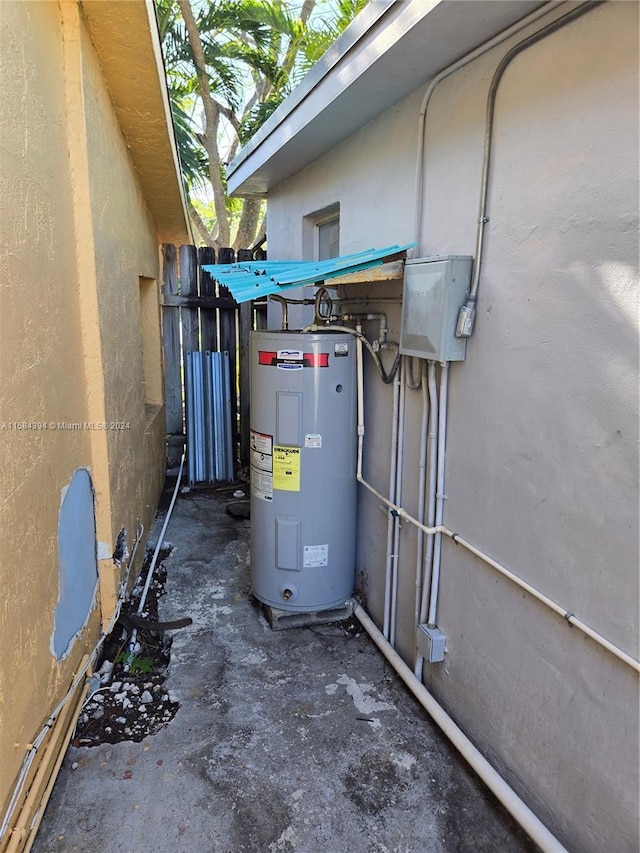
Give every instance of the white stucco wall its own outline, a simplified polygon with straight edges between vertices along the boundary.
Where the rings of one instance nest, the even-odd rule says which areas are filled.
[[[445,523],[571,611],[630,654],[638,655],[638,5],[613,2],[598,8],[518,56],[508,68],[498,91],[485,248],[477,323],[465,363],[451,368]],[[638,850],[638,680],[633,671],[492,570],[447,540],[444,544],[438,624],[448,637],[446,662],[427,671],[426,680],[440,700],[572,851]],[[342,254],[412,239],[415,151],[421,89],[269,195],[269,257],[301,257],[303,216],[331,204],[340,203]],[[436,91],[429,111],[426,141],[425,202],[421,254],[473,254],[487,87],[505,47],[500,47],[446,80]],[[387,522],[376,501],[360,494],[358,571],[366,572],[368,607],[381,622]],[[391,394],[368,369],[365,474],[381,488],[388,483]],[[398,646],[405,657],[412,658],[415,532],[405,528],[401,546]],[[416,510],[421,395],[407,391],[404,503],[410,513]],[[358,286],[357,295],[399,295],[399,285]],[[392,337],[399,333],[399,310],[387,303]]]

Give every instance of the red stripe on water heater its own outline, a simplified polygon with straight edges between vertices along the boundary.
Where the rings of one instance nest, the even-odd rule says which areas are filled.
[[[329,367],[329,353],[304,353],[303,358],[305,366],[316,367]]]

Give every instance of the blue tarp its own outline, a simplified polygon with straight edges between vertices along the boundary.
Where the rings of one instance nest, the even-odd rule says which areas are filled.
[[[395,245],[380,249],[371,249],[355,254],[322,261],[250,261],[231,264],[204,265],[203,269],[222,285],[228,287],[237,302],[241,303],[260,298],[290,288],[310,284],[320,283],[328,279],[379,266],[402,255],[416,244],[412,243],[403,246]]]

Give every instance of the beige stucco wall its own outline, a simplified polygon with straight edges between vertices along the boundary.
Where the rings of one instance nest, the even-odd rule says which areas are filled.
[[[465,363],[451,367],[446,482],[445,524],[564,606],[631,655],[638,655],[638,11],[636,3],[607,3],[520,55],[506,71],[497,98],[487,234],[477,323]],[[638,675],[486,565],[445,540],[438,624],[448,637],[446,662],[427,671],[426,681],[450,712],[571,851],[636,850],[638,846]],[[327,205],[341,203],[341,253],[412,239],[415,149],[421,89],[269,195],[269,256],[299,257],[303,250],[302,216]],[[422,255],[474,253],[486,92],[506,44],[441,83],[429,108]],[[377,501],[360,490],[358,570],[366,571],[368,606],[381,625],[387,524]],[[385,491],[388,484],[391,394],[367,369],[365,476]],[[412,659],[416,534],[405,525],[402,535],[399,584],[398,649]],[[403,505],[416,513],[421,395],[407,391]],[[392,336],[399,334],[399,310],[386,303]],[[375,285],[369,295],[400,295],[399,285]]]
[[[125,527],[131,551],[138,520],[149,530],[162,485],[164,469],[164,420],[162,408],[144,406],[139,276],[159,280],[158,233],[114,111],[97,56],[83,22],[82,8],[74,2],[5,2],[0,5],[2,44],[0,55],[0,182],[3,250],[0,262],[1,299],[0,412],[3,469],[0,630],[3,652],[0,669],[0,808],[3,813],[27,747],[67,688],[83,654],[93,648],[102,622],[110,617],[121,572],[111,558],[119,532]],[[96,602],[87,626],[64,659],[57,662],[50,648],[58,589],[58,522],[62,493],[79,467],[89,469],[94,489],[100,580]],[[51,423],[106,424],[107,429],[52,429]]]

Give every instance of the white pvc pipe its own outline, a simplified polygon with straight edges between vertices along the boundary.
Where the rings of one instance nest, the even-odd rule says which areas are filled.
[[[460,536],[443,525],[427,525],[412,517],[406,510],[383,495],[363,477],[364,410],[363,391],[362,342],[359,337],[355,338],[361,346],[357,348],[358,382],[357,396],[359,413],[358,422],[358,446],[356,480],[389,509],[395,511],[400,518],[414,525],[424,533],[430,535],[442,533],[461,545],[545,605],[564,618],[569,625],[576,627],[583,633],[640,674],[640,662],[609,641],[577,617],[570,611],[558,604]],[[421,614],[421,623],[425,617]]]
[[[173,510],[177,497],[180,485],[185,459],[185,453],[183,453],[181,459],[177,480],[169,507],[156,545],[139,604],[137,610],[138,616],[142,613],[152,578],[155,566]]]
[[[399,408],[399,370],[393,383],[392,424],[389,493],[392,503],[395,503],[397,464],[398,438]],[[385,637],[389,638],[390,626],[392,573],[391,566],[392,560],[391,556],[393,548],[394,516],[388,512],[385,573],[384,614],[383,628]]]
[[[421,362],[420,386],[422,391],[422,415],[420,439],[419,478],[418,511],[418,519],[422,524],[425,520],[426,468],[427,454],[428,420],[429,411],[428,392],[424,368],[424,364]],[[424,533],[418,529],[417,533],[416,556],[415,589],[414,614],[414,624],[419,625],[423,568],[422,564],[424,552]]]
[[[428,385],[430,404],[430,421],[429,436],[428,501],[427,526],[433,529],[435,522],[437,484],[437,466],[439,407],[436,380],[436,362],[430,361],[428,367]],[[430,582],[430,571],[432,562],[434,539],[434,534],[430,532],[427,536],[427,545],[424,563],[424,568],[420,614],[420,622],[425,622],[427,614],[428,595]]]
[[[443,524],[445,494],[444,492],[445,482],[446,446],[448,380],[448,363],[441,363],[440,378],[439,402],[438,445],[435,527],[439,527]],[[442,541],[442,533],[438,532],[434,538],[433,562],[431,572],[431,587],[428,617],[428,625],[436,626],[440,572]]]
[[[569,611],[548,597],[505,567],[468,542],[456,533],[443,526],[440,531],[450,537],[455,543],[460,545],[491,566],[504,576],[562,617],[572,626],[576,627],[582,632],[636,671],[640,673],[640,662],[609,641]]]
[[[503,575],[561,616],[572,626],[576,627],[600,645],[636,671],[640,673],[640,662],[609,641],[577,617],[570,611],[561,606],[467,541],[458,534],[450,530],[445,526],[428,526],[421,523],[400,506],[396,505],[383,495],[365,479],[360,466],[356,476],[357,481],[389,508],[396,511],[400,518],[412,524],[427,534],[442,533],[461,545],[498,571]]]
[[[185,453],[183,453],[181,459],[179,470],[176,483],[172,497],[151,561],[136,614],[140,615],[143,611],[147,596],[153,576],[154,571],[157,560],[178,494],[185,460]],[[137,628],[133,628],[127,646],[127,651],[129,655],[134,654],[137,640]],[[128,672],[130,667],[126,661],[123,666],[123,671]]]
[[[406,359],[402,357],[399,368],[400,380],[399,414],[397,443],[398,449],[396,463],[396,500],[400,505],[402,502],[404,441],[405,406],[406,398],[405,376],[406,368]],[[391,559],[392,577],[390,614],[390,628],[389,639],[391,644],[395,647],[397,618],[397,605],[399,573],[401,526],[399,517],[395,516],[393,520],[393,542]]]
[[[406,510],[390,501],[363,478],[361,470],[357,475],[357,481],[389,508],[396,511],[401,518],[414,525],[425,533],[429,534],[442,533],[474,554],[503,575],[561,616],[572,626],[576,627],[593,640],[636,671],[640,673],[640,662],[609,641],[577,617],[570,611],[561,606],[467,541],[443,525],[430,527],[421,523],[410,515]]]
[[[386,343],[388,330],[387,319],[387,315],[381,312],[371,313],[341,313],[329,318],[332,322],[336,320],[341,322],[356,322],[377,320],[379,324],[378,343],[382,344]],[[324,318],[318,318],[321,320]]]
[[[437,482],[437,449],[439,409],[436,379],[436,362],[430,361],[428,365],[428,388],[430,404],[429,429],[429,446],[427,527],[433,528],[435,521]],[[426,622],[433,556],[434,540],[434,533],[425,533],[426,539],[426,549],[422,570],[421,595],[419,613],[416,625]],[[422,679],[423,657],[416,647],[415,670],[416,677]]]
[[[484,757],[430,693],[414,675],[402,659],[386,640],[370,618],[359,604],[355,603],[354,614],[390,664],[416,698],[471,767],[534,842],[539,846],[543,853],[567,853],[562,845]]]
[[[363,354],[362,343],[360,339],[356,337],[356,361],[357,383],[357,434],[358,438],[357,457],[357,470],[361,472],[362,468],[363,440],[365,427],[364,422],[364,397],[363,364]]]

